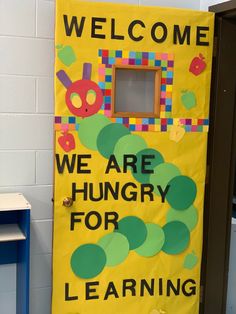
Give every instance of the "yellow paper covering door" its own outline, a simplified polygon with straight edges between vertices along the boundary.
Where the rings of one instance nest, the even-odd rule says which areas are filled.
[[[214,16],[210,13],[187,10],[85,2],[73,0],[57,0],[56,10],[55,63],[55,167],[52,314],[59,314],[137,314],[197,314],[199,310],[199,298],[203,224],[203,205],[205,184],[211,66]],[[161,69],[159,92],[159,115],[142,117],[130,114],[126,116],[113,116],[114,66],[125,67]]]

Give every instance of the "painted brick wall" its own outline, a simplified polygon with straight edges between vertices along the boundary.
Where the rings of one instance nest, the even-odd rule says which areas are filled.
[[[50,314],[51,288],[52,222],[52,203],[51,205],[53,174],[53,99],[54,25],[54,1],[46,0],[0,0],[0,193],[15,192],[22,192],[32,205],[31,220],[31,279],[30,314]],[[1,314],[15,314],[15,289],[16,269],[15,265],[1,265],[0,270],[0,296]],[[153,5],[199,9],[201,0],[123,0],[118,2],[122,2],[145,5]]]

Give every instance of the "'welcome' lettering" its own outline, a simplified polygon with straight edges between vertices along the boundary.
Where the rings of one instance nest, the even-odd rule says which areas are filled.
[[[209,46],[208,36],[209,32],[209,27],[199,25],[194,28],[189,25],[184,25],[182,26],[175,24],[170,27],[160,21],[155,22],[153,25],[146,25],[144,21],[136,19],[130,22],[127,26],[125,34],[121,34],[115,29],[120,26],[119,22],[114,18],[98,17],[92,17],[87,21],[86,25],[89,29],[91,38],[96,39],[105,39],[109,38],[113,40],[126,40],[126,35],[133,41],[138,42],[144,39],[145,35],[150,37],[153,42],[160,44],[166,41],[171,36],[174,45],[189,45],[195,41],[196,46]],[[63,15],[64,24],[66,36],[71,36],[74,34],[78,37],[82,37],[86,19],[85,15],[79,18],[77,16],[73,16],[69,19],[67,15]],[[104,27],[109,24],[110,28]]]

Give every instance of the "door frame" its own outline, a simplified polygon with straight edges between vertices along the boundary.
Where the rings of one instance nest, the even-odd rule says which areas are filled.
[[[208,181],[206,185],[204,221],[204,239],[201,283],[203,288],[202,295],[201,313],[208,314],[222,314],[226,313],[227,290],[229,257],[233,190],[236,155],[236,122],[236,63],[234,50],[236,46],[233,42],[236,37],[236,0],[232,0],[221,4],[209,7],[209,11],[215,12],[215,44],[213,61],[212,76],[210,116],[210,127],[208,143],[208,168],[209,172]],[[234,38],[230,40],[230,34],[235,34]],[[231,62],[234,58],[234,64]]]

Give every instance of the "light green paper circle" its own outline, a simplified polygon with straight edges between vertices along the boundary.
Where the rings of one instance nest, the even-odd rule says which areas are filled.
[[[196,252],[194,252],[187,254],[185,257],[183,266],[185,269],[189,269],[190,270],[194,268],[198,263],[198,256],[194,253]]]
[[[147,146],[147,145],[144,139],[138,135],[130,134],[131,135],[126,135],[120,138],[116,144],[114,150],[114,154],[119,165],[122,166],[123,166],[123,156],[126,155],[135,155],[141,150],[145,149]]]
[[[154,187],[154,191],[159,197],[160,195],[160,193],[158,189],[157,190],[157,185],[160,185],[164,191],[166,187],[169,182],[172,178],[181,174],[179,169],[174,165],[170,163],[162,163],[154,168],[154,173],[150,175],[150,182]]]
[[[142,156],[154,156],[153,160],[149,158],[145,160],[151,164],[145,166],[145,170],[153,170],[158,165],[164,162],[164,160],[161,154],[161,153],[154,149],[150,148],[146,148],[146,149],[139,151],[136,156],[137,157],[137,161],[136,165],[137,167],[137,171],[136,173],[132,171],[132,174],[133,176],[138,182],[143,183],[149,183],[150,173],[142,173]]]
[[[84,244],[77,248],[73,253],[71,257],[71,266],[72,270],[76,276],[77,276],[84,279],[88,279],[96,277],[99,273],[101,273],[106,264],[106,256],[104,251],[99,245],[93,244]]]
[[[163,230],[165,235],[165,242],[162,248],[162,252],[163,251],[167,254],[173,255],[182,253],[182,252],[186,250],[189,244],[190,240],[190,233],[186,225],[181,222],[177,221],[172,221],[163,226]]]
[[[159,252],[160,252],[162,248],[165,241],[165,237],[164,233],[162,229],[159,225],[152,223],[148,223],[146,224],[147,232],[147,236],[145,242],[139,247],[135,250],[138,254],[144,257],[151,257],[155,255]]]
[[[171,208],[169,210],[166,217],[167,221],[168,222],[175,221],[179,221],[184,223],[188,228],[190,232],[194,229],[198,221],[198,213],[197,209],[193,206],[191,206],[187,209],[182,211]]]
[[[106,258],[107,258],[106,262],[106,266],[115,266],[121,263],[125,260],[129,253],[129,243],[126,237],[120,233],[113,232],[113,233],[108,234],[103,237],[98,241],[98,245],[102,247],[106,254]]]
[[[177,210],[185,210],[193,204],[196,197],[197,192],[197,188],[195,183],[190,177],[184,176],[176,176],[168,183],[170,186],[169,190],[166,196],[166,198],[171,207]]]
[[[97,139],[98,135],[102,129],[102,128],[111,123],[111,121],[105,116],[100,114],[96,114],[89,117],[82,119],[80,123],[78,133],[81,143],[87,148],[93,150],[97,150]]]

